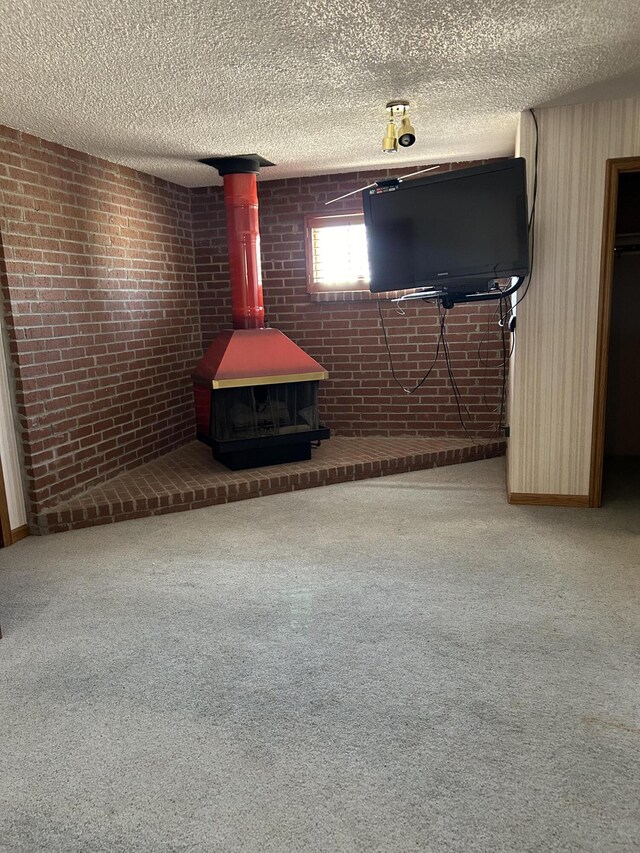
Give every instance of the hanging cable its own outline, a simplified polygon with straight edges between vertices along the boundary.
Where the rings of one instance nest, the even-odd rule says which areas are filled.
[[[391,352],[385,323],[381,307],[381,302],[379,298],[376,301],[389,362],[391,372],[394,380],[403,391],[408,394],[413,394],[427,381],[434,368],[439,356],[442,338],[442,329],[441,327],[437,342],[436,351],[434,358],[426,373],[418,383],[411,388],[406,388],[398,378],[395,369]]]
[[[528,225],[528,232],[530,244],[530,271],[524,289],[520,291],[517,299],[509,305],[505,315],[501,316],[500,325],[502,326],[514,312],[514,310],[524,299],[528,293],[533,275],[535,256],[535,232],[536,208],[538,189],[539,136],[539,127],[537,118],[534,109],[529,109],[535,128],[534,169],[532,200],[531,210]]]
[[[494,430],[490,437],[484,441],[490,444],[502,428],[506,407],[507,385],[507,366],[515,348],[515,328],[511,331],[512,337],[510,347],[507,342],[508,329],[506,325],[516,306],[522,302],[528,293],[533,275],[535,255],[535,229],[538,186],[539,142],[539,125],[534,109],[529,109],[535,128],[534,171],[531,209],[527,227],[530,244],[530,269],[526,284],[514,303],[501,296],[497,307],[487,320],[487,327],[478,347],[478,359],[485,368],[483,383],[483,399],[487,409],[486,391],[487,373],[490,363],[482,358],[481,350],[488,339],[490,324],[499,313],[498,323],[501,331],[501,383],[498,419]],[[470,412],[464,401],[454,373],[449,346],[446,334],[446,311],[440,299],[436,300],[439,322],[439,332],[435,356],[423,378],[412,388],[405,387],[396,374],[381,306],[379,298],[377,305],[391,372],[395,382],[406,394],[413,394],[424,384],[433,371],[441,349],[444,355],[447,373],[453,394],[460,423],[466,435],[477,444],[478,438],[469,431],[463,415],[463,409],[468,420],[472,420]]]

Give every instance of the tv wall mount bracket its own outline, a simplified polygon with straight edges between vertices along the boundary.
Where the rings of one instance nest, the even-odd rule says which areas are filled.
[[[427,289],[409,293],[391,300],[395,303],[402,303],[415,300],[432,301],[439,301],[444,309],[451,309],[457,304],[487,301],[493,301],[509,297],[519,289],[525,280],[524,276],[514,277],[511,284],[506,288],[502,289],[496,284],[495,288],[486,291],[458,292],[454,290],[446,291],[435,289]]]

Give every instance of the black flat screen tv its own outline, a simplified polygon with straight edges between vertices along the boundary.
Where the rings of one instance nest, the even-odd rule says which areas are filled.
[[[486,290],[494,279],[528,275],[529,265],[525,161],[522,157],[485,165],[442,173],[388,185],[379,185],[365,190],[362,195],[367,237],[371,292],[381,292],[421,288],[447,293]]]

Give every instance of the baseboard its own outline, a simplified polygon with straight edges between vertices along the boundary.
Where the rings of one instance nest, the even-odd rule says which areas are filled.
[[[589,495],[550,494],[538,493],[526,493],[508,492],[508,500],[509,504],[524,505],[557,506],[572,507],[590,507],[590,502]]]
[[[26,524],[11,530],[11,544],[14,544],[29,535],[29,526]]]

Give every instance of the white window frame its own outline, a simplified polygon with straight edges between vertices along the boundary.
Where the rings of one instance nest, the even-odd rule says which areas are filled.
[[[313,230],[355,224],[364,224],[364,213],[356,211],[330,215],[314,214],[305,217],[305,236],[307,279],[307,288],[310,293],[369,292],[369,279],[359,278],[350,282],[341,282],[337,284],[328,284],[317,281],[314,276],[315,266],[315,256]]]

